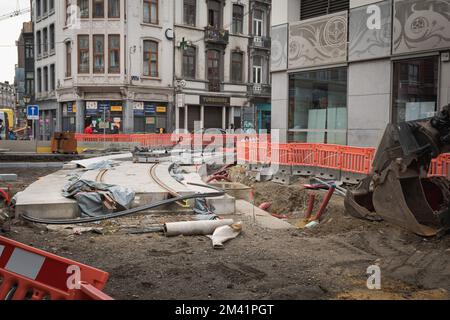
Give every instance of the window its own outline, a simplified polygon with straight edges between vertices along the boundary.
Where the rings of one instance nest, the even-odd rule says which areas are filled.
[[[253,83],[257,84],[261,84],[262,82],[262,74],[263,62],[263,58],[260,56],[254,56],[253,59]]]
[[[37,31],[36,36],[36,40],[37,54],[39,57],[42,53],[42,44],[41,31]]]
[[[186,48],[183,52],[183,76],[186,78],[191,79],[195,79],[196,77],[196,48],[191,46]]]
[[[40,93],[42,92],[42,72],[41,68],[38,68],[37,71],[37,92]]]
[[[110,35],[108,36],[109,56],[109,63],[108,72],[111,73],[120,73],[120,35]]]
[[[349,10],[349,0],[302,0],[300,7],[300,14],[301,20],[309,19],[311,18],[329,14],[341,11]]]
[[[26,82],[26,93],[29,97],[30,96],[34,95],[34,79],[33,81],[34,75],[33,78],[29,79],[27,77]]]
[[[242,5],[238,5],[234,4],[233,7],[233,15],[232,26],[233,33],[237,34],[240,33],[240,34],[243,33],[243,22],[244,8]]]
[[[336,68],[307,72],[303,72],[291,75],[289,85],[289,118],[290,140],[295,142],[322,143],[345,145],[347,144],[347,68]]]
[[[43,51],[44,55],[48,53],[48,30],[49,29],[45,28],[43,30]]]
[[[220,52],[216,50],[209,50],[207,53],[207,70],[208,80],[216,81],[220,81],[220,60],[221,62],[220,56]]]
[[[41,6],[41,0],[36,0],[36,16],[39,17],[42,15]]]
[[[49,91],[48,80],[49,79],[48,76],[49,76],[48,71],[48,67],[44,67],[43,78],[43,90],[44,92],[48,92]]]
[[[50,51],[52,51],[52,53],[55,49],[55,27],[53,23],[51,26],[50,24]]]
[[[93,72],[96,73],[104,73],[105,71],[104,58],[104,35],[94,35],[93,38],[93,56],[94,54],[93,61],[94,65],[93,66]]]
[[[93,4],[93,18],[104,18],[105,16],[104,8],[105,10],[104,0],[92,0]]]
[[[233,52],[231,55],[231,78],[232,82],[237,82],[241,83],[243,80],[243,54],[240,52]]]
[[[89,17],[89,0],[78,0],[78,5],[80,14],[80,18],[84,19],[88,19]]]
[[[111,18],[120,18],[120,0],[108,0],[108,17]]]
[[[54,6],[54,0],[49,0],[49,11],[52,12],[53,12],[55,7]]]
[[[439,57],[432,57],[399,61],[394,62],[393,102],[393,122],[396,123],[406,121],[412,121],[427,118],[434,116],[437,109],[438,83],[438,79]]]
[[[144,48],[143,59],[144,71],[143,69],[144,76],[157,77],[158,77],[158,43],[154,41],[146,40],[144,42]]]
[[[256,36],[261,37],[263,36],[264,22],[263,18],[264,16],[264,12],[261,10],[256,9],[253,13],[253,35]]]
[[[159,22],[158,9],[158,0],[144,0],[143,5],[143,17],[144,23],[153,24],[158,24]]]
[[[42,3],[42,11],[44,15],[47,14],[48,10],[47,5],[47,0],[43,0]]]
[[[56,84],[55,83],[55,64],[52,64],[50,67],[50,91],[55,91]]]
[[[87,35],[79,35],[78,38],[78,72],[81,73],[89,73],[89,36]]]
[[[222,3],[216,0],[209,0],[208,3],[208,22],[209,26],[217,28],[221,28],[222,26]]]
[[[34,57],[34,47],[32,41],[28,40],[26,40],[25,47],[25,51],[26,59],[33,59]]]
[[[184,0],[183,8],[184,18],[184,24],[186,25],[195,26],[196,24],[196,0]]]
[[[70,41],[65,43],[66,51],[66,77],[71,77],[72,63],[72,50]]]

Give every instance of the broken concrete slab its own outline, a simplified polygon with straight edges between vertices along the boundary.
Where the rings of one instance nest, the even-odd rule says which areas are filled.
[[[255,222],[260,226],[264,228],[282,230],[295,229],[295,227],[289,223],[271,216],[269,213],[261,209],[246,201],[242,200],[236,200],[236,212],[242,214],[251,218],[255,217],[256,221]]]
[[[18,177],[17,174],[0,174],[0,182],[10,182],[17,181]]]
[[[98,163],[110,160],[131,160],[133,157],[132,153],[123,153],[121,154],[117,154],[100,157],[93,158],[81,160],[74,160],[71,162],[76,164],[80,167],[82,167],[86,168],[97,163]]]

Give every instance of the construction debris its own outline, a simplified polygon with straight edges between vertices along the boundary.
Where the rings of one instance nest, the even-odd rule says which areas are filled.
[[[217,228],[211,236],[207,236],[212,240],[213,248],[216,249],[223,249],[224,247],[224,243],[228,241],[236,238],[242,231],[242,222],[238,222],[229,226],[222,226]]]
[[[178,222],[166,223],[164,226],[165,235],[168,237],[179,236],[181,235],[186,236],[205,235],[209,235],[213,234],[218,227],[231,225],[235,222],[231,219],[227,219],[225,220],[220,220],[198,221],[192,221]]]

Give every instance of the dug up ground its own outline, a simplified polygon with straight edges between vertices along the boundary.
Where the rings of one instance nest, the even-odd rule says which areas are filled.
[[[210,239],[202,236],[169,238],[157,233],[134,235],[128,234],[125,227],[185,220],[187,216],[165,215],[143,216],[114,220],[95,225],[93,231],[76,235],[70,230],[51,231],[44,226],[38,226],[17,222],[10,226],[7,236],[21,242],[101,269],[111,273],[105,292],[116,299],[327,299],[450,299],[450,235],[440,239],[432,238],[423,238],[383,222],[371,222],[358,220],[346,214],[342,197],[334,196],[320,225],[312,230],[294,229],[288,231],[266,230],[255,224],[250,216],[232,216],[237,221],[243,221],[244,229],[240,236],[226,244],[224,250],[213,250]],[[244,168],[234,167],[231,173],[233,180],[255,187],[255,205],[271,202],[270,212],[285,216],[294,226],[303,215],[307,205],[309,191],[303,188],[304,180],[290,186],[284,186],[269,182],[257,183],[246,177]],[[14,192],[20,191],[40,177],[52,173],[51,169],[30,170],[10,169],[0,169],[0,173],[17,173],[20,179],[11,185]],[[368,290],[366,284],[368,266],[380,265],[382,285],[381,290]]]

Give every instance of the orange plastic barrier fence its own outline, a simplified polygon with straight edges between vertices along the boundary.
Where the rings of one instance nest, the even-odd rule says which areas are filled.
[[[290,143],[292,165],[297,166],[316,166],[316,144],[300,143]]]
[[[113,300],[108,296],[100,291],[104,288],[109,276],[106,272],[94,268],[41,250],[37,249],[0,236],[0,300]]]
[[[344,146],[340,148],[341,160],[341,170],[360,174],[366,174],[370,173],[374,156],[375,154],[375,149],[369,148],[347,147]]]
[[[272,159],[272,163],[280,165],[287,166],[292,165],[291,152],[291,146],[288,144],[275,144],[271,146],[272,153],[271,157]]]
[[[336,145],[316,144],[316,162],[315,166],[318,167],[332,169],[341,170],[341,156],[340,152],[341,150],[341,146]]]
[[[450,154],[444,154],[439,157],[435,159],[433,159],[430,168],[429,174],[432,176],[443,176],[450,177]]]

